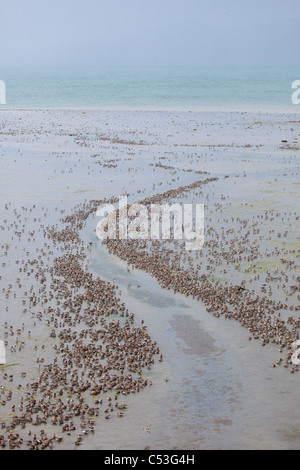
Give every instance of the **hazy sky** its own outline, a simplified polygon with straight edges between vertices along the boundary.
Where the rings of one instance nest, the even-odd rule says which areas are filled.
[[[299,64],[300,24],[300,0],[0,0],[0,66],[8,64],[19,65],[47,64],[126,63],[132,64],[163,63],[214,63],[292,63]]]

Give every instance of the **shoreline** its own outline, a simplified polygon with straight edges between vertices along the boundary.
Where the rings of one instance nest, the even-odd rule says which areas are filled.
[[[126,106],[122,107],[116,106],[39,106],[17,107],[1,106],[0,111],[62,111],[96,111],[132,112],[145,112],[163,113],[165,112],[170,113],[174,112],[181,113],[203,113],[208,114],[212,113],[227,114],[232,114],[236,113],[241,114],[258,114],[285,115],[283,114],[291,115],[295,114],[296,115],[300,114],[300,105],[293,105],[293,108],[280,106],[260,107],[245,105],[229,108],[224,106],[218,107],[205,106],[192,108],[190,107],[185,108],[181,107],[170,107],[144,106],[134,106],[130,107]]]

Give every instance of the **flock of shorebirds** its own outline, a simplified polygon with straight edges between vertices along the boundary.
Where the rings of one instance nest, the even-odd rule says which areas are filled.
[[[87,251],[80,234],[88,218],[95,213],[101,203],[118,203],[118,198],[86,202],[74,208],[73,213],[62,218],[60,226],[43,226],[40,218],[33,219],[42,228],[45,244],[38,257],[23,262],[16,260],[20,273],[15,285],[21,291],[24,276],[31,286],[21,294],[25,312],[32,314],[34,325],[41,324],[47,328],[49,342],[35,345],[34,349],[43,355],[36,357],[37,378],[32,379],[27,370],[11,373],[9,367],[0,367],[0,407],[4,412],[0,421],[0,448],[50,449],[67,440],[78,447],[86,435],[96,432],[96,419],[123,418],[126,414],[126,396],[139,392],[152,384],[148,374],[154,364],[163,360],[162,352],[156,342],[152,340],[143,321],[136,327],[135,317],[119,299],[117,286],[94,277],[86,267]],[[179,242],[107,239],[102,242],[109,251],[123,260],[130,266],[145,271],[157,279],[162,287],[194,298],[202,302],[213,315],[236,320],[249,331],[249,339],[261,340],[262,347],[272,342],[282,355],[271,365],[275,367],[282,365],[293,373],[298,370],[298,366],[292,363],[292,345],[298,337],[300,318],[288,313],[299,308],[273,296],[271,287],[276,279],[269,273],[259,293],[250,291],[244,280],[236,284],[215,282],[213,275],[219,267],[228,269],[240,267],[242,262],[252,263],[259,259],[259,247],[251,244],[250,233],[259,238],[259,229],[256,220],[250,228],[249,220],[231,220],[244,230],[243,235],[222,227],[222,240],[212,226],[207,228],[207,259],[197,264],[198,253],[193,259]],[[145,198],[139,202],[147,206],[162,202],[170,203],[219,180],[208,176],[202,180]],[[30,341],[32,332],[23,324],[16,327],[6,322],[4,326],[4,341],[11,354],[19,354],[26,346],[22,338],[25,333]],[[289,283],[291,292],[299,301],[300,279],[295,273],[293,261],[282,259],[282,270],[278,272],[278,282],[288,284],[288,273],[293,272],[294,284]],[[4,220],[0,230],[9,230],[19,241],[23,236],[32,241],[37,234],[32,226],[28,231],[18,225],[21,216],[15,212],[15,222],[9,227]],[[12,283],[1,290],[7,300],[16,296]],[[156,164],[159,169],[174,171],[175,166]],[[9,246],[2,245],[3,256],[8,256]],[[114,169],[118,161],[111,161],[107,165]],[[1,258],[2,270],[6,265],[5,259]],[[151,424],[142,428],[149,433]],[[208,174],[201,171],[193,171],[199,174]],[[227,236],[227,247],[223,243]]]
[[[287,314],[300,309],[296,304],[289,305],[281,300],[273,300],[271,284],[276,279],[288,281],[288,276],[285,268],[280,271],[277,278],[267,274],[266,279],[269,285],[269,296],[264,295],[267,284],[262,285],[260,294],[254,292],[245,287],[247,281],[243,280],[238,284],[227,283],[223,285],[212,280],[211,270],[218,265],[226,264],[240,268],[242,258],[255,264],[260,254],[258,247],[251,247],[250,239],[246,236],[240,241],[238,237],[234,237],[231,250],[217,250],[215,236],[211,247],[206,250],[210,253],[208,271],[201,274],[201,263],[195,267],[193,261],[184,267],[184,259],[188,256],[182,243],[176,254],[174,246],[167,248],[166,243],[161,241],[155,241],[149,246],[144,241],[136,240],[118,240],[106,239],[104,243],[109,251],[122,259],[132,266],[147,272],[157,279],[162,287],[194,298],[203,302],[207,311],[212,312],[214,316],[238,320],[243,327],[247,328],[250,334],[249,339],[260,339],[263,347],[270,342],[278,346],[280,354],[287,350],[284,360],[281,356],[272,366],[283,364],[284,368],[289,368],[291,373],[298,371],[298,365],[291,360],[293,353],[293,345],[298,338],[298,333],[300,326],[300,318]],[[162,201],[171,203],[171,199],[178,197],[184,193],[216,180],[216,178],[207,178],[199,182],[144,199],[141,203],[148,205]],[[294,294],[300,292],[300,277],[294,274],[295,283],[291,286],[289,294]],[[282,267],[291,267],[295,265],[295,261],[281,259]],[[249,225],[249,220],[237,220],[243,224],[247,234],[250,234]],[[281,318],[282,312],[287,312],[286,319]],[[292,249],[291,253],[295,255],[297,251]],[[256,222],[254,230],[258,231]],[[233,216],[230,221],[235,222]],[[281,281],[281,286],[286,286]],[[229,232],[233,232],[232,227]]]
[[[48,328],[52,344],[54,359],[48,363],[44,357],[38,357],[37,361],[40,373],[35,381],[30,381],[25,385],[19,383],[17,402],[14,396],[17,392],[10,391],[6,385],[15,380],[15,375],[2,371],[2,382],[0,394],[0,405],[7,406],[14,400],[9,419],[2,420],[0,427],[0,447],[18,448],[25,445],[30,449],[48,449],[75,433],[75,445],[79,446],[86,435],[95,431],[95,416],[102,415],[106,420],[114,416],[120,418],[124,416],[127,404],[122,401],[128,394],[137,393],[152,383],[149,377],[144,377],[144,371],[150,370],[156,358],[162,362],[162,355],[156,342],[152,341],[143,322],[139,327],[134,326],[134,314],[130,313],[118,297],[116,287],[110,283],[94,277],[84,269],[84,245],[79,243],[79,232],[90,213],[94,211],[95,201],[88,208],[84,207],[75,214],[64,219],[66,227],[59,231],[52,227],[45,228],[44,237],[56,245],[60,245],[64,254],[55,258],[53,266],[45,266],[41,256],[24,264],[21,270],[30,277],[33,276],[40,285],[37,293],[32,285],[27,297],[27,311],[34,311],[35,307],[43,308],[43,312],[35,313],[35,322],[44,321]],[[17,338],[25,329],[24,324],[19,330],[5,322],[5,346],[9,346],[10,337],[16,338],[10,353],[20,352],[25,344]],[[44,428],[49,425],[57,427],[61,432],[47,433]],[[5,298],[11,294],[12,285],[10,285]],[[26,378],[26,372],[21,372],[22,381]],[[26,437],[23,433],[30,427]],[[55,305],[51,306],[51,300],[55,300]]]
[[[30,449],[46,449],[75,436],[74,445],[79,446],[86,435],[95,432],[95,417],[100,415],[107,420],[114,416],[120,418],[124,416],[127,405],[121,401],[126,395],[139,392],[153,382],[143,373],[153,366],[155,359],[163,360],[159,347],[149,336],[143,321],[139,327],[134,326],[134,314],[129,313],[117,294],[117,287],[94,276],[85,268],[86,248],[80,237],[80,232],[89,216],[94,214],[99,204],[117,202],[113,198],[108,201],[92,201],[83,204],[70,215],[62,219],[63,225],[60,230],[55,226],[45,227],[43,235],[49,252],[43,251],[43,255],[22,265],[20,270],[29,277],[33,276],[40,287],[36,293],[33,283],[27,296],[27,311],[33,311],[37,306],[44,311],[35,314],[35,321],[44,321],[49,330],[54,357],[51,362],[42,357],[37,358],[39,374],[36,380],[17,387],[19,394],[11,408],[10,418],[1,421],[0,447],[18,448],[25,445]],[[177,253],[162,240],[153,242],[151,247],[141,240],[106,239],[102,242],[110,252],[125,260],[128,265],[146,271],[157,279],[162,287],[202,301],[208,311],[215,315],[237,320],[249,331],[249,339],[260,339],[262,344],[275,343],[282,354],[286,350],[285,359],[280,358],[272,367],[282,364],[293,373],[299,368],[291,362],[292,344],[297,338],[300,319],[289,315],[286,322],[280,318],[280,312],[289,306],[264,295],[253,295],[245,286],[245,281],[235,285],[222,285],[211,280],[209,274],[199,274],[200,270],[183,265],[182,258],[187,256],[182,245]],[[168,202],[217,180],[217,178],[208,178],[146,198],[141,202],[146,205],[163,201]],[[18,339],[25,327],[15,329],[6,322],[4,326],[6,346],[10,336],[16,338],[10,352],[21,351],[25,344]],[[1,384],[0,405],[4,407],[11,403],[15,393]],[[44,260],[49,258],[55,252],[50,250],[50,242],[64,254],[54,257],[54,265],[45,265]],[[4,368],[2,372],[3,382],[14,382],[14,374],[7,375]],[[50,424],[61,430],[50,435],[44,430]],[[214,263],[218,264],[218,252],[213,245]],[[227,263],[236,263],[229,251]],[[293,287],[295,292],[299,291],[299,277]],[[12,293],[12,285],[8,286],[6,298]],[[252,261],[258,253],[250,249]],[[22,379],[26,379],[26,372],[21,372]],[[21,282],[19,277],[16,284],[21,288]],[[240,261],[240,254],[236,251],[236,258]],[[150,433],[150,426],[143,428]],[[30,237],[35,235],[31,228]]]

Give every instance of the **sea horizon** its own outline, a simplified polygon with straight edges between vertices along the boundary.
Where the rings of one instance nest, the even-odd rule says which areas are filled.
[[[42,109],[46,108],[63,109],[69,108],[74,109],[135,110],[152,111],[226,111],[299,113],[300,106],[292,103],[292,83],[300,77],[297,66],[232,66],[152,65],[147,66],[125,65],[120,66],[107,65],[103,66],[68,66],[0,67],[0,79],[6,83],[6,104],[0,106],[0,110],[11,109]]]

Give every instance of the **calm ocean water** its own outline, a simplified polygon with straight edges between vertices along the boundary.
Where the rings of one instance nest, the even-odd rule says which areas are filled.
[[[6,108],[67,107],[80,107],[144,109],[219,109],[265,110],[299,112],[300,107],[292,103],[292,82],[300,79],[300,67],[216,67],[180,67],[176,66],[162,67],[97,67],[73,68],[67,67],[53,68],[4,68],[0,66],[0,79],[6,81]]]

